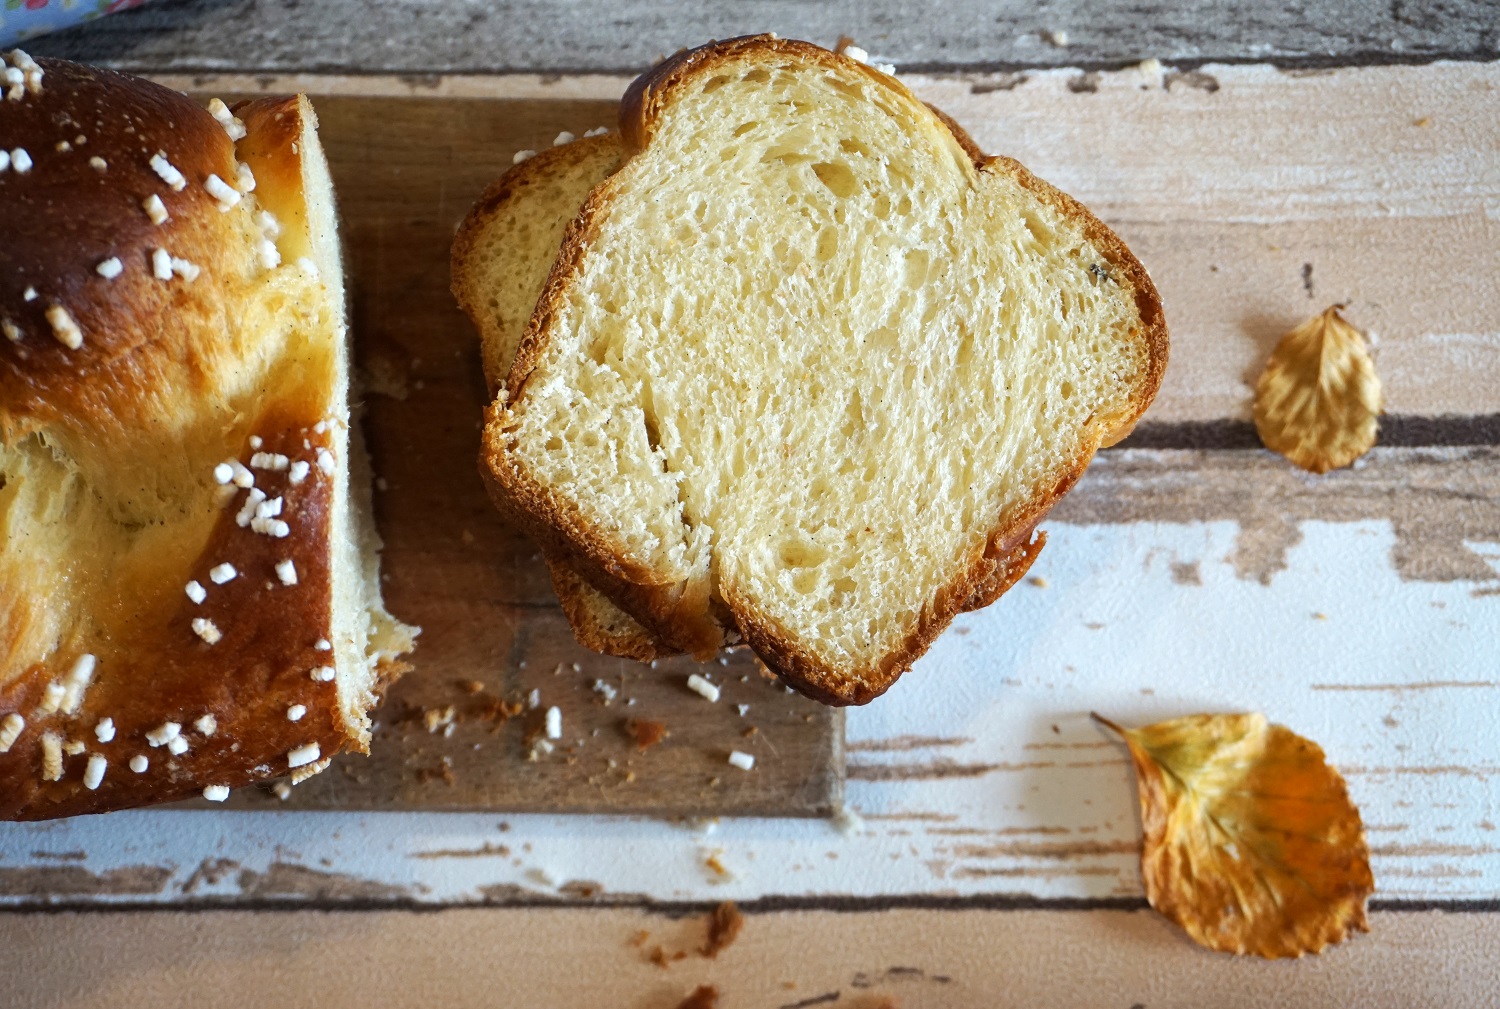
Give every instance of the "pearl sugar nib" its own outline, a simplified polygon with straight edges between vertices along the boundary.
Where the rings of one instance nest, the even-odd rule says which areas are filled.
[[[1366,904],[1375,887],[1362,822],[1341,775],[1327,763],[1321,747],[1258,714],[1189,716],[1131,730],[1094,716],[1125,739],[1135,767],[1144,836],[1140,868],[1151,906],[1182,927],[1195,942],[1213,950],[1267,958],[1300,957],[1344,940],[1352,931],[1368,931]]]
[[[1383,394],[1364,336],[1342,317],[1336,304],[1288,333],[1273,350],[1258,381],[1253,412],[1255,425],[1263,443],[1301,468],[1319,474],[1349,465],[1375,445]]]

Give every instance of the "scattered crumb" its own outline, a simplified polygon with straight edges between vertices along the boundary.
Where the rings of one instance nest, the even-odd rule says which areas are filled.
[[[626,731],[633,739],[639,752],[644,752],[668,737],[669,733],[664,723],[647,719],[632,719],[625,720],[624,726]]]
[[[1147,58],[1132,68],[1142,79],[1141,88],[1156,87],[1161,87],[1163,83],[1164,69],[1160,61],[1155,58]]]
[[[1430,117],[1424,116],[1412,121],[1412,125],[1416,127],[1423,128],[1430,126],[1431,122]]]
[[[648,961],[663,969],[668,969],[671,963],[685,959],[688,954],[684,949],[669,953],[661,946],[657,945],[647,957]]]
[[[714,873],[718,881],[727,881],[735,879],[735,875],[721,860],[722,851],[713,851],[704,858],[704,865]]]
[[[423,714],[423,721],[428,733],[433,734],[454,724],[456,713],[455,707],[451,705],[441,709],[434,708],[425,710]]]
[[[697,986],[678,1006],[678,1009],[714,1009],[718,1004],[719,993],[716,987],[709,984]]]
[[[733,901],[723,901],[707,917],[707,940],[698,952],[705,958],[716,959],[719,953],[734,943],[744,926],[744,917]]]
[[[636,948],[641,948],[650,937],[651,933],[647,930],[643,929],[635,933],[635,935],[629,940],[627,944]]]
[[[833,819],[834,825],[843,836],[852,836],[862,831],[865,825],[863,820],[849,806],[843,806]]]
[[[498,733],[510,719],[519,715],[523,710],[523,706],[518,702],[507,702],[502,699],[495,699],[484,706],[476,713],[478,718],[492,723],[490,731],[492,735]]]
[[[1066,48],[1069,44],[1069,38],[1068,33],[1064,30],[1049,30],[1042,33],[1043,39],[1051,45],[1060,48]]]
[[[1028,578],[1029,583],[1039,589],[1045,589],[1049,587],[1049,583],[1045,577],[1039,575]]]
[[[458,687],[471,695],[480,693],[485,690],[485,686],[481,681],[469,679],[455,681]]]
[[[445,755],[437,766],[429,768],[417,768],[416,777],[419,782],[424,784],[435,780],[440,780],[450,786],[454,785],[456,780],[452,770],[452,758]]]

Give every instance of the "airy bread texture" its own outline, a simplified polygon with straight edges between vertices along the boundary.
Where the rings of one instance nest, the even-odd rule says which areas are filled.
[[[710,45],[671,59],[631,86],[620,114],[629,160],[591,193],[568,233],[486,428],[484,462],[496,500],[529,520],[533,531],[664,642],[704,657],[741,634],[777,674],[806,693],[832,703],[864,703],[888,688],[960,610],[990,602],[1023,573],[1039,546],[1034,527],[1080,474],[1097,448],[1129,430],[1157,392],[1168,349],[1159,299],[1144,269],[1110,231],[1078,204],[1005,158],[984,158],[965,135],[888,75],[806,43],[754,37]]]
[[[0,229],[18,240],[0,243],[0,415],[0,818],[37,819],[165,801],[319,769],[338,750],[368,746],[368,710],[415,634],[388,616],[381,602],[363,456],[349,412],[349,355],[333,194],[311,107],[304,97],[264,99],[212,116],[182,95],[134,77],[58,61],[40,60],[35,88],[6,106],[7,142],[29,150],[30,171],[0,173]]]
[[[567,227],[594,186],[618,168],[622,155],[616,134],[583,138],[554,146],[518,164],[487,189],[461,224],[452,249],[452,290],[480,334],[483,369],[491,395],[503,387],[523,333],[548,276]],[[606,654],[646,661],[674,653],[569,566],[545,551],[555,590],[577,639],[586,647]]]

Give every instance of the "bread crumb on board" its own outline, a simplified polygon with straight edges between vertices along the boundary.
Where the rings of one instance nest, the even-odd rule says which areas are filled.
[[[678,1009],[714,1009],[718,1004],[719,993],[716,987],[712,985],[706,984],[697,987],[678,1005]]]
[[[719,953],[734,943],[744,927],[745,918],[733,901],[723,901],[707,917],[707,936],[705,944],[698,950],[701,956],[711,959],[716,959]]]
[[[647,719],[638,719],[632,718],[625,721],[624,726],[626,731],[634,741],[639,752],[643,752],[663,741],[670,734],[663,722]]]
[[[709,853],[704,859],[704,866],[714,873],[713,883],[732,881],[737,878],[736,874],[721,861],[722,850],[716,850]]]

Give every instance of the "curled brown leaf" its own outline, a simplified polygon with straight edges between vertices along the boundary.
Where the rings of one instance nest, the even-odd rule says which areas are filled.
[[[1195,942],[1215,950],[1272,958],[1299,957],[1343,940],[1351,930],[1368,931],[1366,903],[1374,887],[1362,823],[1341,776],[1327,764],[1321,747],[1258,714],[1190,716],[1132,730],[1098,719],[1125,737],[1135,766],[1144,832],[1142,872],[1150,905],[1184,928]]]
[[[1362,334],[1341,317],[1336,304],[1286,334],[1272,352],[1257,383],[1253,418],[1262,443],[1304,469],[1318,474],[1349,465],[1375,444],[1381,407],[1381,385]]]

